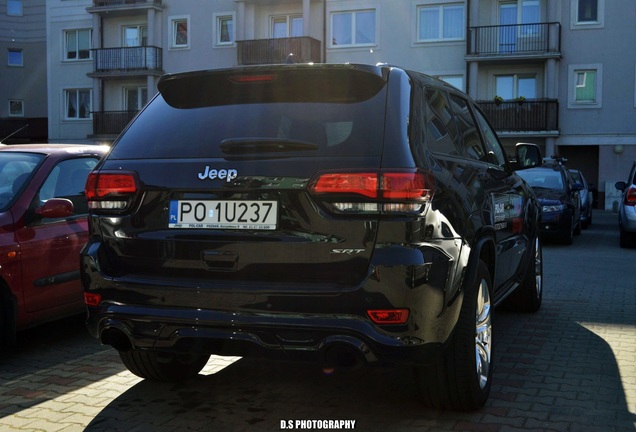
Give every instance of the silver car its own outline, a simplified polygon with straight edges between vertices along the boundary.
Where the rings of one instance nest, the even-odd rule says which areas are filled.
[[[625,247],[634,246],[636,242],[636,161],[633,162],[627,181],[622,181],[616,182],[615,187],[623,193],[619,208],[620,247]]]

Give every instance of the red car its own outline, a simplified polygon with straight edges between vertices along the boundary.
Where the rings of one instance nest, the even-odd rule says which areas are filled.
[[[54,144],[32,144],[26,145],[0,146],[0,346],[6,346],[16,342],[16,331],[81,312],[85,309],[79,269],[79,252],[87,240],[87,204],[84,195],[84,188],[87,176],[103,155],[108,151],[107,147],[92,145]]]

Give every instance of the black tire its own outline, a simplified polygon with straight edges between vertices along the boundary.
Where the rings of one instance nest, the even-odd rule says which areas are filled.
[[[201,371],[208,361],[210,356],[205,354],[179,354],[165,353],[143,350],[130,350],[126,351],[119,351],[120,358],[128,370],[134,374],[142,378],[154,381],[165,382],[177,382],[186,381],[195,377]]]
[[[564,233],[562,239],[562,243],[566,245],[571,245],[573,244],[574,234],[574,219],[573,216],[568,228],[567,232]]]
[[[522,283],[505,301],[505,306],[507,310],[532,313],[538,311],[542,305],[543,283],[543,275],[542,242],[538,235],[532,248],[527,270]]]
[[[447,351],[439,363],[432,366],[420,366],[415,368],[416,381],[425,403],[435,408],[469,411],[482,407],[488,398],[491,386],[493,365],[492,348],[492,308],[490,303],[491,285],[491,278],[485,263],[480,259],[475,279],[464,293],[460,315]]]
[[[2,287],[0,287],[0,348],[8,348],[13,347],[16,343],[16,315],[10,297],[2,291]]]
[[[619,226],[620,238],[619,243],[621,248],[629,248],[633,246],[634,246],[634,234],[628,232],[624,230],[622,226]]]

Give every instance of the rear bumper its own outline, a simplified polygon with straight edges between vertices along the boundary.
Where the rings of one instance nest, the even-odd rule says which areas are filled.
[[[620,213],[620,225],[624,232],[636,233],[636,206],[628,206],[622,205]]]
[[[543,213],[541,217],[541,223],[540,230],[542,234],[554,234],[559,235],[568,233],[571,228],[570,224],[571,220],[570,213],[566,212],[552,212],[548,213]]]
[[[423,251],[411,248],[393,248],[385,254],[378,252],[375,259],[384,255],[394,261],[385,265],[374,264],[365,279],[357,286],[329,290],[311,286],[277,286],[260,284],[242,285],[235,282],[222,282],[220,274],[211,274],[207,280],[189,280],[126,276],[117,278],[106,275],[100,270],[99,243],[89,243],[82,253],[82,282],[86,293],[95,294],[101,298],[98,306],[89,306],[87,324],[89,332],[103,343],[120,350],[139,349],[246,356],[285,360],[302,360],[329,363],[334,361],[348,363],[386,363],[426,364],[435,362],[453,333],[462,303],[462,295],[459,289],[460,279],[455,279],[455,295],[449,295],[449,274],[457,274],[455,264],[442,249],[421,247]],[[382,310],[409,308],[409,317],[405,324],[377,325],[366,315],[369,309]],[[401,265],[394,260],[408,255],[419,254],[420,260]]]
[[[352,367],[361,364],[401,363],[412,364],[425,364],[435,362],[443,347],[442,343],[427,343],[414,337],[385,335],[372,324],[351,316],[306,316],[282,314],[240,314],[216,311],[165,309],[107,304],[103,304],[98,308],[89,308],[88,330],[103,343],[110,345],[119,350],[136,349],[147,349],[172,352],[202,352],[210,354],[267,358],[274,360],[315,362],[331,367]]]

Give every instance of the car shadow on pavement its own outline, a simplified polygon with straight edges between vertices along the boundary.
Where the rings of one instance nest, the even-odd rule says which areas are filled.
[[[102,346],[89,336],[85,326],[85,316],[77,315],[19,332],[16,346],[9,348],[3,348],[0,352],[0,419],[17,414],[46,402],[71,393],[125,370],[124,366],[119,363],[117,353],[109,347]]]
[[[419,401],[410,369],[363,368],[326,374],[313,365],[265,362],[253,359],[243,359],[213,374],[200,376],[191,382],[170,385],[141,381],[104,408],[87,427],[85,431],[150,430],[235,431],[274,431],[290,429],[282,426],[308,426],[295,421],[320,420],[356,420],[355,429],[362,431],[416,431],[472,430],[497,431],[526,430],[539,431],[634,431],[636,417],[628,410],[620,374],[612,350],[604,340],[584,327],[561,316],[558,304],[549,304],[537,315],[522,315],[504,312],[497,313],[495,324],[499,331],[495,341],[496,366],[491,397],[482,410],[466,413],[444,412],[424,407]],[[319,423],[305,430],[320,430]]]

